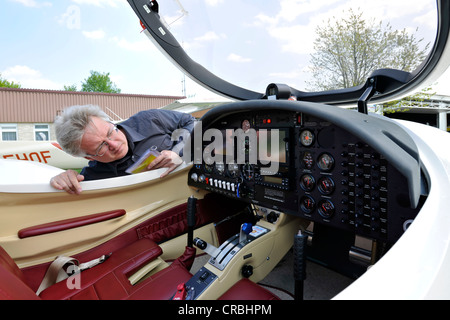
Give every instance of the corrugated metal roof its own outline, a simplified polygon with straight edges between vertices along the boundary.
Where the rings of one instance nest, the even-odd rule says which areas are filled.
[[[0,122],[7,123],[35,122],[50,123],[54,121],[56,115],[66,107],[73,105],[80,105],[91,104],[98,105],[103,108],[105,112],[115,120],[124,119],[142,110],[160,108],[185,97],[181,96],[145,95],[84,92],[58,91],[51,90],[29,89],[0,88]]]
[[[187,103],[175,101],[174,102],[163,107],[162,109],[179,111],[180,112],[188,113],[197,118],[201,118],[206,112],[215,107],[224,104],[229,103],[229,101],[211,102],[189,102]]]

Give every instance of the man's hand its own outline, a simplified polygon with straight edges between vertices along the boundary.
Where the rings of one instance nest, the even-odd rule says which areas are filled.
[[[168,150],[163,150],[160,155],[151,162],[147,168],[147,170],[151,170],[161,168],[169,168],[161,175],[161,179],[162,178],[166,176],[181,164],[183,161],[180,156],[176,153],[172,151]]]
[[[83,191],[79,183],[84,180],[84,176],[73,170],[68,170],[54,177],[50,181],[50,185],[54,188],[59,190],[63,190],[70,194],[79,194]]]

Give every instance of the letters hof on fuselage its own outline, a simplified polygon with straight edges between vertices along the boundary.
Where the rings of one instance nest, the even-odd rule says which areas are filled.
[[[27,153],[23,153],[3,154],[1,157],[4,159],[14,159],[19,160],[32,161],[44,163],[48,163],[47,159],[51,158],[50,152],[51,151],[47,150],[46,151],[32,152]]]

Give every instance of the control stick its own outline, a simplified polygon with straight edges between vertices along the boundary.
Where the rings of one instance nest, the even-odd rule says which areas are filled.
[[[196,220],[195,213],[196,215],[196,200],[197,200],[194,196],[190,196],[188,199],[187,204],[187,219],[188,233],[188,237],[187,246],[189,247],[193,247],[193,236]]]
[[[304,282],[306,278],[306,255],[307,235],[299,231],[297,235],[294,236],[294,243],[293,247],[294,259],[294,269],[295,291],[295,300],[303,300]]]

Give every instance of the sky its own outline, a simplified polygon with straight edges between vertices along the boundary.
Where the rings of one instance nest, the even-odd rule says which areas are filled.
[[[19,83],[25,88],[63,90],[65,85],[76,85],[79,90],[83,81],[89,77],[91,70],[110,74],[110,78],[123,93],[158,95],[185,95],[199,99],[213,96],[181,73],[152,43],[143,33],[137,17],[126,0],[0,0],[0,71],[2,78]],[[405,28],[427,42],[433,42],[436,28],[435,9],[435,0],[379,0],[375,1],[347,0],[232,0],[159,0],[160,13],[172,32],[192,58],[223,79],[249,89],[261,92],[272,82],[285,83],[303,91],[308,75],[309,58],[313,50],[315,28],[333,17],[345,18],[345,8],[359,8],[365,12],[367,18],[382,19],[400,29]],[[447,75],[439,81],[440,91],[444,94],[450,79]]]

